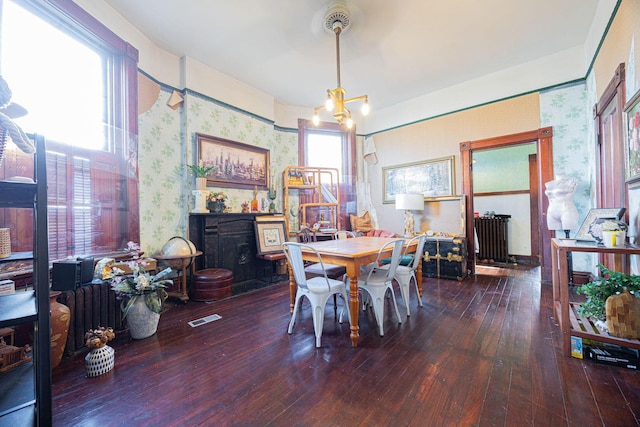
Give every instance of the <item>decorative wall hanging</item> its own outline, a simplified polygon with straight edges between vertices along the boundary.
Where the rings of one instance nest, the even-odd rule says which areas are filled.
[[[219,187],[253,189],[258,188],[266,191],[269,185],[270,153],[267,149],[212,136],[196,133],[198,160],[198,165],[215,166],[215,170],[207,175],[207,187]]]
[[[455,173],[454,156],[425,161],[385,167],[383,169],[383,203],[395,203],[395,194],[408,193],[418,193],[423,194],[425,198],[433,197],[448,196],[454,195],[455,189]]]

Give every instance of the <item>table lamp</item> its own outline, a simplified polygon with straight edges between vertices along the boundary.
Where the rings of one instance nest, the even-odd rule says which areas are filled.
[[[424,196],[421,194],[396,194],[395,199],[395,208],[398,210],[404,210],[404,236],[409,238],[414,236],[415,225],[412,210],[424,210]]]

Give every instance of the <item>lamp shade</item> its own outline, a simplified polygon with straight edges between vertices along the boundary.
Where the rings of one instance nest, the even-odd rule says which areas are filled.
[[[424,195],[415,193],[413,194],[396,194],[395,199],[395,208],[399,210],[424,210]]]

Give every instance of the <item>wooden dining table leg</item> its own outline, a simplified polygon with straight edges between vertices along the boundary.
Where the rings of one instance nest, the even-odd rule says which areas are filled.
[[[295,305],[295,299],[297,291],[297,285],[295,281],[293,271],[289,263],[287,263],[288,272],[289,276],[289,280],[290,302],[290,314],[293,314],[293,310]]]
[[[359,312],[358,285],[358,276],[349,276],[350,282],[350,299],[349,303],[351,324],[350,331],[351,329],[350,337],[352,341],[352,346],[357,348],[359,336],[359,329],[358,316]]]

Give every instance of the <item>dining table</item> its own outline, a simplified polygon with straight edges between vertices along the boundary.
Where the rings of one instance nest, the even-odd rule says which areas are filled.
[[[330,240],[306,243],[317,250],[324,264],[334,264],[346,267],[346,273],[349,279],[349,300],[351,332],[350,336],[353,347],[357,347],[359,336],[359,325],[358,321],[359,307],[358,279],[361,272],[361,268],[375,261],[382,246],[398,238],[368,237],[363,237]],[[293,314],[297,286],[292,272],[289,265],[290,309]],[[419,297],[422,298],[422,263],[420,262],[417,267],[416,276]],[[302,250],[303,261],[319,262],[314,252]],[[394,246],[390,245],[387,251],[382,254],[380,258],[390,257]],[[411,247],[406,248],[410,251],[416,249],[418,241],[414,240]],[[407,244],[411,239],[405,239]]]

